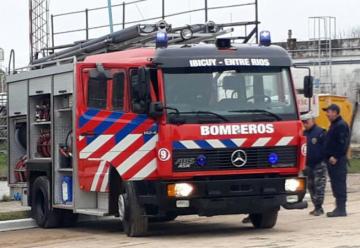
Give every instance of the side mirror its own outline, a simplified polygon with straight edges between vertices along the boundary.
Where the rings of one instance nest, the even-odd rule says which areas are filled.
[[[307,98],[312,98],[313,96],[313,77],[311,76],[305,76],[304,79],[304,96]]]
[[[150,102],[149,112],[149,116],[153,118],[157,118],[161,116],[162,116],[164,109],[164,107],[162,103],[160,102],[152,102],[151,104]]]

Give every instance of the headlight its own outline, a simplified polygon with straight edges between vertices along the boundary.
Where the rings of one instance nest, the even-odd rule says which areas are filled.
[[[167,187],[167,192],[169,197],[186,197],[190,196],[194,189],[194,188],[191,184],[187,183],[177,183],[175,184],[169,184]]]
[[[305,180],[302,178],[294,178],[290,179],[286,179],[285,184],[285,190],[288,192],[293,192],[304,191],[305,189]]]
[[[192,38],[193,36],[193,31],[189,28],[184,28],[186,29],[182,29],[180,33],[182,39],[184,40],[188,40]]]

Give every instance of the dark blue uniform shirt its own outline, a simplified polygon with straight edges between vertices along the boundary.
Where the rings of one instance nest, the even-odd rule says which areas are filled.
[[[350,140],[350,132],[349,127],[346,122],[345,122],[341,116],[340,116],[332,122],[325,139],[325,153],[326,159],[328,159],[332,156],[333,156],[337,159],[339,159],[345,156],[347,152]]]
[[[304,131],[304,134],[307,138],[307,157],[306,162],[307,166],[312,167],[321,162],[324,160],[324,146],[326,135],[326,131],[315,124],[311,129]]]

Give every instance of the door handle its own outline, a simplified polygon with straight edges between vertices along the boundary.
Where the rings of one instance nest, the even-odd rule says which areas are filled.
[[[93,136],[97,135],[95,132],[91,131],[86,131],[80,134],[82,136]]]

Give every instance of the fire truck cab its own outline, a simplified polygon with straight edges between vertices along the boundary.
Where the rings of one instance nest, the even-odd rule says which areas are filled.
[[[139,48],[87,56],[83,61],[47,67],[17,74],[8,78],[9,92],[9,142],[10,155],[9,166],[13,169],[19,155],[25,155],[29,203],[34,217],[41,227],[52,227],[74,222],[78,214],[104,216],[111,215],[119,217],[123,224],[125,232],[130,236],[141,236],[147,232],[149,221],[170,221],[181,215],[196,214],[202,216],[209,216],[229,214],[248,214],[255,228],[272,228],[276,223],[278,212],[281,206],[287,209],[301,209],[307,206],[304,200],[306,179],[298,176],[305,164],[306,148],[290,70],[292,62],[286,51],[276,46],[254,45],[235,45],[224,39],[218,39],[216,44],[195,44],[177,45],[161,48]],[[21,128],[25,125],[27,132],[25,145],[16,144]],[[15,111],[20,105],[28,106],[22,111]],[[312,78],[307,78],[306,84],[310,87]],[[10,175],[11,181],[16,182],[14,175]]]

